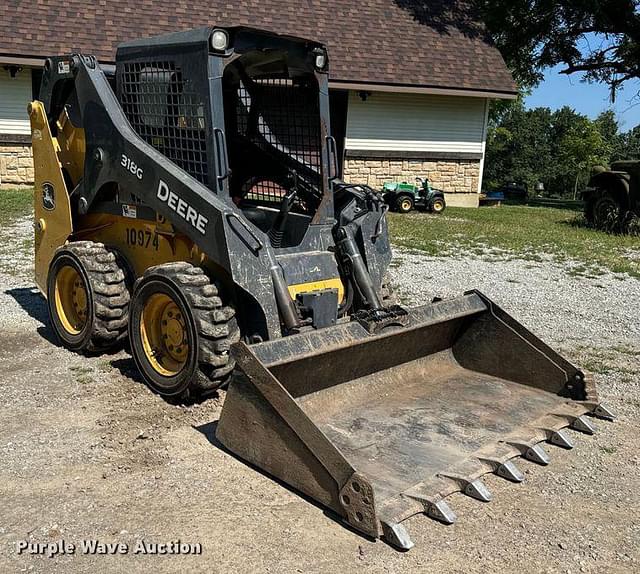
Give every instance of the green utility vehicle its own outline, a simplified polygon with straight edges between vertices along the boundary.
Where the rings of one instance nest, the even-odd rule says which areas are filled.
[[[407,182],[395,183],[385,183],[382,191],[384,200],[392,209],[401,213],[408,213],[414,209],[426,210],[435,213],[440,213],[444,211],[446,207],[444,192],[440,190],[432,188],[427,178],[416,178],[417,185],[411,184]]]

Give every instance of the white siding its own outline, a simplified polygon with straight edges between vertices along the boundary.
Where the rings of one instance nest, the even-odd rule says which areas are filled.
[[[490,101],[486,99],[485,105],[484,116],[484,120],[482,142],[482,157],[480,165],[480,170],[478,183],[479,187],[478,189],[478,193],[482,193],[483,181],[485,168],[486,154],[487,142],[488,124]]]
[[[350,92],[347,125],[346,149],[355,150],[384,151],[438,152],[443,153],[473,153],[482,154],[483,149],[486,100],[481,98],[373,92],[364,102],[356,92]]]
[[[0,134],[30,134],[30,125],[27,110],[27,105],[32,99],[31,69],[24,69],[18,72],[15,78],[11,78],[9,72],[0,66]]]

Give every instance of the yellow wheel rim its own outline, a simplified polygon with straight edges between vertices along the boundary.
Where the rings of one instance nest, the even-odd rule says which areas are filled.
[[[435,212],[439,212],[443,211],[444,207],[443,203],[440,201],[436,201],[434,204],[434,210]]]
[[[412,205],[410,201],[409,200],[405,200],[402,202],[402,206],[403,210],[407,211],[411,210]]]
[[[160,374],[168,377],[177,375],[187,364],[189,349],[188,334],[184,315],[176,303],[170,296],[163,293],[156,293],[145,302],[140,321],[140,330],[143,348],[148,361],[154,369]]]
[[[88,300],[86,288],[83,278],[75,268],[66,264],[58,271],[55,281],[55,290],[54,295],[56,312],[65,330],[72,335],[76,335],[80,334],[86,325],[88,314]]]

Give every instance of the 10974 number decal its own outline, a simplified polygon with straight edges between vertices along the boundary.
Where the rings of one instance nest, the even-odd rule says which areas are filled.
[[[152,231],[133,228],[126,228],[126,241],[129,246],[145,248],[145,249],[150,248],[157,251],[159,248],[159,241],[157,233],[150,232]]]

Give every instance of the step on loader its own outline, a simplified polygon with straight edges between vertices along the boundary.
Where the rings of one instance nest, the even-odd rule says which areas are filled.
[[[330,509],[358,532],[405,550],[413,545],[402,521],[420,512],[448,525],[456,519],[446,497],[458,491],[486,503],[492,498],[481,477],[490,472],[517,483],[524,479],[514,462],[519,456],[544,466],[550,460],[540,443],[572,448],[567,427],[590,435],[595,430],[588,416],[610,419],[612,414],[599,402],[593,382],[478,291],[411,309],[396,305],[385,277],[391,258],[384,201],[373,189],[340,181],[336,142],[330,132],[327,48],[318,43],[251,29],[210,27],[124,43],[118,48],[115,65],[101,65],[93,56],[74,54],[47,59],[39,99],[29,106],[35,165],[36,282],[47,298],[53,329],[66,348],[96,354],[128,340],[133,359],[149,388],[173,401],[200,400],[228,384],[216,435],[226,449]]]

